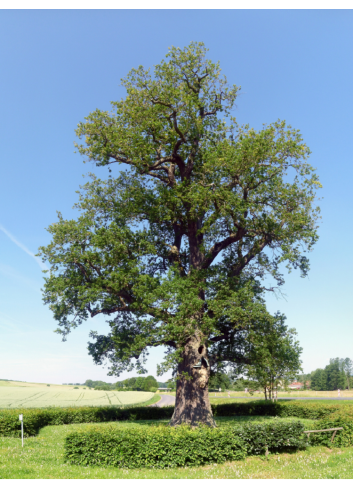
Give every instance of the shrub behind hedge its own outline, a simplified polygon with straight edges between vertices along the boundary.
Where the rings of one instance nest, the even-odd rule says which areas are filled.
[[[96,423],[112,421],[154,420],[172,417],[173,412],[173,408],[137,407],[133,407],[125,409],[113,406],[107,407],[84,407],[62,408],[30,409],[6,409],[0,410],[0,436],[21,436],[19,414],[23,413],[24,417],[24,433],[25,437],[34,436],[38,433],[39,429],[49,425],[55,425],[85,423]]]
[[[241,403],[234,403],[213,405],[212,409],[215,416],[244,416],[251,415],[289,417],[295,417],[307,419],[319,419],[324,417],[341,409],[344,406],[336,405],[325,405],[317,403],[304,403],[299,401],[281,402],[259,401],[253,401],[255,402]]]
[[[65,442],[65,460],[78,465],[91,465],[125,467],[129,468],[154,467],[158,468],[186,466],[195,466],[243,459],[247,454],[258,454],[265,453],[266,449],[273,450],[288,448],[305,448],[308,444],[303,436],[304,426],[301,422],[276,422],[269,424],[249,424],[243,427],[230,427],[213,429],[205,427],[194,429],[184,426],[173,428],[168,427],[116,428],[99,426],[82,429],[68,435]]]
[[[19,414],[24,413],[24,436],[35,436],[42,427],[49,425],[54,425],[84,423],[97,423],[111,421],[128,421],[170,419],[174,411],[174,407],[165,407],[161,408],[148,406],[136,406],[121,408],[116,406],[104,407],[85,407],[32,409],[0,409],[0,436],[20,436],[20,423],[18,419]],[[298,401],[282,402],[273,403],[268,401],[254,401],[247,403],[236,403],[216,405],[212,405],[212,409],[215,416],[253,416],[258,415],[277,416],[282,418],[289,417],[294,417],[310,419],[322,419],[336,415],[353,416],[353,405],[326,405],[318,403],[310,403]]]

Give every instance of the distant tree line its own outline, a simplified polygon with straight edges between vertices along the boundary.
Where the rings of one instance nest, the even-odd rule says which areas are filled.
[[[152,375],[145,377],[141,376],[137,377],[132,377],[116,383],[116,387],[119,388],[126,389],[132,391],[151,391],[155,392],[159,386],[157,381]]]
[[[297,380],[303,384],[302,390],[309,389],[315,391],[331,391],[339,389],[349,389],[353,388],[353,361],[349,358],[340,358],[331,358],[329,364],[323,369],[319,368],[308,374],[297,374],[294,378],[295,370],[300,367],[296,365],[292,372],[287,363],[287,370],[290,375],[284,375],[280,385],[279,390],[287,390],[291,380]],[[210,380],[209,385],[209,391],[215,391],[222,390],[243,391],[247,389],[251,392],[255,390],[264,390],[260,377],[256,380],[248,375],[244,377],[239,378],[234,370],[229,372],[220,372],[213,375]],[[267,369],[263,371],[270,371],[267,361],[266,365]],[[284,361],[287,357],[283,356]]]
[[[25,383],[27,381],[22,381],[10,379],[0,379],[0,381],[15,382],[21,382]]]
[[[353,385],[353,361],[349,358],[337,358],[339,357],[330,359],[330,363],[325,368],[321,369],[320,368],[315,370],[310,374],[306,374],[299,376],[299,380],[307,387],[308,383],[311,390],[320,391],[328,391],[340,389],[350,389]]]
[[[90,388],[97,390],[117,390],[140,391],[155,392],[158,390],[159,384],[165,384],[163,383],[158,383],[156,379],[152,376],[143,377],[142,375],[138,377],[133,377],[119,381],[115,383],[109,383],[101,381],[86,380],[85,385]]]
[[[337,358],[331,358],[328,365],[322,369],[318,368],[311,373],[296,375],[296,380],[302,383],[304,391],[308,389],[315,391],[331,391],[339,389],[348,389],[353,388],[353,361],[349,358]],[[110,383],[99,381],[88,380],[83,384],[76,383],[64,384],[62,385],[83,385],[98,390],[120,390],[156,392],[160,388],[168,388],[175,392],[176,386],[176,379],[171,379],[166,382],[159,382],[152,375],[145,377],[141,376],[133,377],[114,383]],[[224,391],[228,390],[235,391],[245,391],[246,388],[251,392],[255,390],[264,390],[264,387],[259,380],[255,380],[249,376],[239,377],[236,372],[232,371],[227,372],[221,370],[212,375],[209,382],[209,391]],[[289,379],[283,374],[280,390],[288,388]],[[270,371],[267,361],[263,370]],[[282,364],[285,359],[288,363],[288,356],[283,355]],[[289,368],[287,362],[287,370],[293,375]]]

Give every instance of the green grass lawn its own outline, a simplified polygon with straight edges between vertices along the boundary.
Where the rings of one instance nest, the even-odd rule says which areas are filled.
[[[240,398],[234,398],[236,397],[230,398],[224,398],[210,397],[210,403],[213,405],[223,404],[236,403],[245,403],[253,401],[265,400],[258,397]]]
[[[353,478],[353,449],[336,449],[329,451],[325,448],[313,448],[292,454],[271,455],[267,460],[260,457],[250,457],[240,462],[231,462],[221,465],[214,465],[195,468],[187,468],[156,470],[152,469],[126,469],[83,467],[65,464],[63,460],[63,450],[65,436],[75,430],[90,425],[78,425],[49,426],[42,429],[37,437],[32,437],[25,439],[25,445],[22,450],[20,439],[0,437],[0,479],[7,479],[45,479],[49,478],[62,479],[80,479],[137,478],[159,478],[289,478]],[[218,425],[223,425],[246,422],[266,422],[273,421],[274,417],[262,416],[242,416],[244,417],[217,418]],[[167,424],[168,420],[157,422],[147,421],[118,423],[122,428],[126,426],[146,426],[152,424]],[[311,420],[302,420],[306,426],[310,426]],[[295,418],[285,418],[290,420]],[[107,423],[113,425],[117,423]]]
[[[353,404],[353,400],[345,400],[341,401],[336,399],[324,400],[320,399],[304,400],[297,399],[293,398],[294,399],[287,400],[287,402],[292,402],[290,401],[313,403],[332,404],[345,406],[346,405]],[[282,402],[286,402],[286,400],[282,400]]]
[[[349,404],[353,404],[353,400],[347,400],[344,398],[349,396],[353,397],[353,391],[345,391],[344,396],[338,398],[336,393],[333,395],[331,391],[329,396],[333,398],[328,400],[320,398],[328,393],[324,392],[320,393],[313,391],[302,391],[300,392],[292,392],[288,394],[287,392],[280,392],[279,394],[278,401],[285,402],[293,401],[304,402],[322,402],[331,404],[340,403],[344,405]],[[261,400],[265,400],[264,394],[256,394],[252,395],[241,392],[231,392],[231,397],[227,398],[227,392],[223,393],[218,393],[210,392],[209,395],[210,403],[214,404],[243,403]],[[297,399],[301,395],[304,397],[316,397],[316,399]],[[167,393],[169,395],[176,396],[175,390]],[[282,397],[287,397],[287,399],[283,399]]]
[[[318,398],[316,399],[298,399],[294,398],[288,399],[278,399],[277,403],[278,402],[291,402],[296,401],[294,402],[308,403],[337,404],[345,406],[349,404],[353,404],[353,400],[341,400],[333,399],[327,400]],[[251,397],[243,399],[239,398],[216,398],[210,397],[210,403],[215,405],[222,404],[241,403],[245,403],[255,401],[264,400],[257,397]]]

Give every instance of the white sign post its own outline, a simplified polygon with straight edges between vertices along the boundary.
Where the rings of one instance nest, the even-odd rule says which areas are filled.
[[[21,432],[22,444],[22,448],[24,444],[23,433],[23,414],[21,414],[19,415],[19,419],[21,422]]]

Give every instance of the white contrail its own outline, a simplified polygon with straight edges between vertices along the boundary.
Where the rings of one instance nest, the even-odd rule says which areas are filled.
[[[38,257],[37,257],[24,245],[20,242],[8,231],[0,224],[0,230],[4,232],[9,239],[13,242],[26,253],[34,259],[40,267],[43,270],[47,268],[41,261]]]

